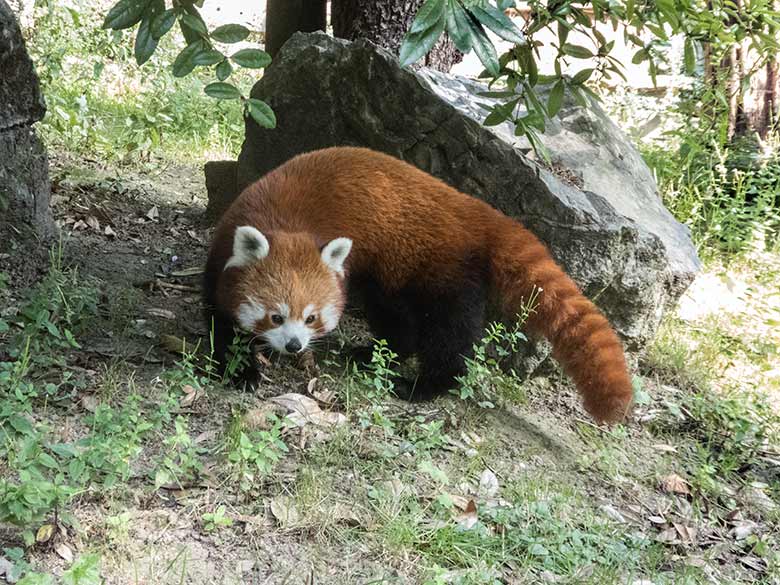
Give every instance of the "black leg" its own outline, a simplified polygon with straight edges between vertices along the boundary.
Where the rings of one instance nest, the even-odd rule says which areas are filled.
[[[472,355],[474,343],[478,341],[484,327],[487,297],[487,289],[485,281],[467,281],[445,293],[430,295],[417,306],[419,331],[418,344],[418,353],[420,360],[420,370],[418,378],[408,397],[411,400],[427,400],[446,392],[454,387],[456,377],[465,373],[465,357]],[[399,395],[403,394],[403,384],[399,389]]]
[[[413,307],[405,294],[388,294],[377,284],[364,282],[362,286],[363,298],[362,304],[373,335],[377,339],[382,339],[386,340],[391,350],[397,354],[402,359],[416,352],[419,331],[415,316]],[[354,353],[356,359],[370,361],[373,352],[367,348],[358,348]]]

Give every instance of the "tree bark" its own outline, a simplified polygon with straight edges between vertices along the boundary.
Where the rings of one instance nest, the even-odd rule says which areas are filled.
[[[306,32],[325,31],[327,23],[326,10],[327,4],[326,0],[268,0],[266,11],[265,51],[273,57],[294,32]]]
[[[350,40],[365,38],[397,55],[405,35],[411,26],[414,16],[424,0],[377,0],[369,2],[364,0],[332,0],[331,17],[334,36]],[[424,65],[446,73],[454,65],[462,60],[463,56],[447,36],[443,36],[424,59]]]

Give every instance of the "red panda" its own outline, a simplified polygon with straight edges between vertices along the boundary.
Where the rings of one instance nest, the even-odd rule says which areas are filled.
[[[574,380],[588,412],[599,422],[618,422],[630,412],[633,394],[622,345],[609,323],[552,258],[545,246],[526,228],[484,202],[460,192],[419,169],[396,158],[364,148],[334,147],[299,155],[270,172],[242,192],[221,218],[214,235],[205,272],[205,300],[209,325],[214,328],[214,352],[220,361],[236,326],[255,334],[269,349],[288,354],[304,351],[314,340],[335,329],[345,307],[348,291],[362,293],[368,321],[375,338],[384,338],[399,356],[418,355],[421,369],[411,397],[423,400],[450,389],[482,332],[488,307],[497,307],[505,319],[513,319],[536,289],[540,290],[536,306],[526,325],[531,333],[544,335],[553,345],[553,355]]]

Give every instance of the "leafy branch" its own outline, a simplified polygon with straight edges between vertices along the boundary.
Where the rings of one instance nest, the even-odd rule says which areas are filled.
[[[611,54],[616,41],[608,41],[596,25],[609,24],[615,32],[622,24],[625,43],[635,48],[631,63],[646,63],[654,85],[665,60],[663,48],[672,35],[684,34],[684,68],[689,75],[695,73],[697,53],[707,44],[716,63],[737,43],[748,40],[751,49],[760,55],[759,64],[765,63],[780,51],[780,13],[773,8],[772,0],[751,0],[741,2],[732,0],[527,0],[528,15],[522,30],[505,13],[515,7],[515,0],[426,0],[420,8],[401,47],[400,56],[402,66],[408,66],[425,56],[445,31],[460,51],[467,53],[473,50],[485,68],[480,77],[490,79],[490,86],[498,85],[499,89],[481,95],[503,101],[486,107],[489,111],[484,123],[492,126],[509,120],[516,126],[515,135],[525,135],[535,150],[546,156],[537,132],[545,132],[545,121],[557,115],[567,92],[581,105],[585,105],[587,96],[599,99],[588,84],[598,86],[617,76],[625,80],[622,63]],[[543,48],[555,51],[553,71],[539,72],[540,53]],[[499,56],[485,29],[512,43],[513,47]],[[596,63],[582,68],[571,77],[562,75],[563,66],[586,58]],[[542,31],[551,31],[556,38],[548,48],[537,38]],[[585,39],[578,44],[568,41],[573,31]],[[538,93],[539,85],[549,88],[545,101]]]
[[[104,19],[103,28],[115,30],[131,29],[137,26],[134,50],[136,62],[141,65],[148,61],[154,53],[162,37],[169,33],[177,22],[187,44],[179,53],[172,66],[173,76],[186,77],[198,67],[211,67],[216,80],[203,88],[206,94],[218,100],[242,100],[244,107],[244,116],[251,116],[261,127],[272,128],[276,126],[275,114],[267,103],[259,99],[245,96],[238,87],[228,81],[236,66],[251,69],[263,69],[271,63],[271,57],[259,48],[244,48],[228,54],[226,46],[244,41],[250,35],[250,30],[239,24],[226,24],[209,30],[198,9],[203,6],[204,0],[171,0],[169,8],[166,0],[119,0],[110,10]]]

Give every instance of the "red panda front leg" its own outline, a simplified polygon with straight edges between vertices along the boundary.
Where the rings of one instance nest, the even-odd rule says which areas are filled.
[[[416,296],[415,309],[419,334],[417,352],[420,359],[420,372],[412,388],[405,388],[403,382],[396,392],[400,397],[415,401],[428,400],[455,388],[455,378],[465,373],[465,358],[472,355],[474,345],[481,336],[485,323],[488,287],[486,281],[478,278],[472,278],[452,285],[447,292],[436,294],[422,292]]]

